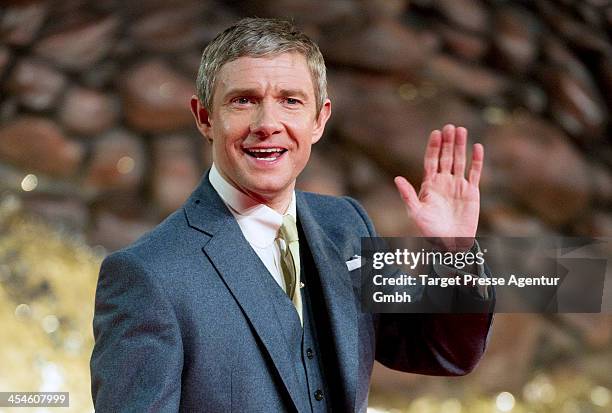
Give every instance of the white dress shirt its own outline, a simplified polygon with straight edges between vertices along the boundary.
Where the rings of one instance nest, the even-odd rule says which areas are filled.
[[[238,190],[228,182],[219,172],[213,162],[209,177],[209,181],[218,194],[235,218],[244,236],[280,287],[285,291],[285,283],[280,264],[280,250],[278,244],[275,240],[283,220],[283,215],[264,204],[259,203]],[[295,190],[285,214],[291,214],[297,223]]]

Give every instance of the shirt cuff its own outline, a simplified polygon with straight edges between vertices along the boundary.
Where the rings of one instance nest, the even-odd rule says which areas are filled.
[[[484,264],[475,262],[471,267],[477,271],[466,271],[466,269],[460,269],[455,267],[437,263],[433,265],[433,269],[438,276],[450,278],[460,275],[462,276],[467,275],[475,275],[474,272],[476,272],[479,278],[488,278],[485,269]],[[474,292],[482,299],[487,300],[491,297],[492,293],[490,290],[491,286],[479,285],[472,287],[467,287]],[[475,255],[477,254],[481,255],[481,249],[477,240],[474,238],[474,244],[469,251]]]

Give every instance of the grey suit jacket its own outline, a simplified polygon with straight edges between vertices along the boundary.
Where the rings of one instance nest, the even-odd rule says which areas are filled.
[[[297,379],[275,310],[260,277],[268,275],[266,268],[243,236],[236,221],[210,184],[206,173],[200,184],[181,208],[133,244],[108,256],[102,264],[96,293],[94,326],[95,344],[91,360],[92,395],[97,412],[305,412],[310,410],[308,395],[300,394]],[[360,253],[360,237],[375,235],[372,224],[361,206],[353,200],[297,191],[298,218],[319,274],[337,354],[344,412],[365,411],[371,371],[375,359],[392,368],[411,372],[441,375],[462,375],[474,368],[484,351],[491,320],[491,315],[452,315],[368,314],[359,311],[359,270],[349,272],[345,263],[352,256]]]

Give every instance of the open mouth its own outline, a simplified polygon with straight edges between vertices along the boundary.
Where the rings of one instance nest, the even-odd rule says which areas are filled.
[[[268,162],[274,161],[281,157],[287,150],[283,148],[243,148],[244,152],[248,155],[259,160],[266,161],[270,161]]]

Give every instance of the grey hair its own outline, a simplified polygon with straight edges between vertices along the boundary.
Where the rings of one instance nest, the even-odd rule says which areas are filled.
[[[283,19],[263,18],[244,18],[239,21],[215,37],[206,47],[203,52],[196,82],[198,98],[208,111],[212,113],[212,104],[216,78],[223,65],[241,57],[256,57],[273,56],[290,52],[296,52],[302,54],[306,59],[314,87],[317,115],[327,98],[327,86],[325,62],[318,46],[307,36],[298,30],[292,22]]]

